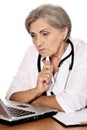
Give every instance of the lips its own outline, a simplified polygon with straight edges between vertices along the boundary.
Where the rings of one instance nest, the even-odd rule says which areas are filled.
[[[38,52],[42,55],[40,56],[44,56],[43,57],[47,55],[47,49],[45,48],[41,48],[43,49],[38,49]]]
[[[39,53],[42,55],[46,53],[46,50],[45,49],[41,49],[40,51],[39,49]]]
[[[46,50],[46,48],[38,48],[38,51],[41,52]]]

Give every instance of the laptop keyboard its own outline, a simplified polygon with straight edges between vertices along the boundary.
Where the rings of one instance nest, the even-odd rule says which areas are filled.
[[[35,112],[22,110],[20,109],[9,107],[7,107],[7,108],[11,115],[16,116],[14,117],[18,117],[28,115],[35,114]]]

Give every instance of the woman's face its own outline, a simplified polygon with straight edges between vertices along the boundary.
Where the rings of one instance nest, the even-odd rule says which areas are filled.
[[[65,39],[65,35],[64,30],[62,31],[58,29],[54,28],[50,25],[42,18],[39,19],[31,24],[30,27],[30,34],[32,38],[32,40],[38,51],[42,57],[57,55],[60,48],[63,43],[64,39]]]

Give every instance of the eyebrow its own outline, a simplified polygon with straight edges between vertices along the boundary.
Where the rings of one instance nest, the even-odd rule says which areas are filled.
[[[43,29],[38,32],[41,33],[45,31],[49,31],[51,29]],[[36,32],[32,32],[31,30],[30,34],[34,33]]]
[[[45,31],[49,31],[49,29],[43,29],[39,32],[41,33]]]

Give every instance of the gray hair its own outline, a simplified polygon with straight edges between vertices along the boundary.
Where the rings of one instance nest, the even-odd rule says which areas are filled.
[[[31,11],[27,17],[25,21],[25,26],[28,32],[30,32],[30,25],[34,22],[40,18],[44,18],[46,22],[47,20],[48,24],[50,24],[52,27],[60,29],[60,30],[65,29],[66,26],[68,28],[68,32],[67,37],[71,36],[70,35],[71,29],[71,21],[68,15],[65,10],[61,7],[60,6],[56,6],[48,4],[43,4],[45,5],[42,5]]]

